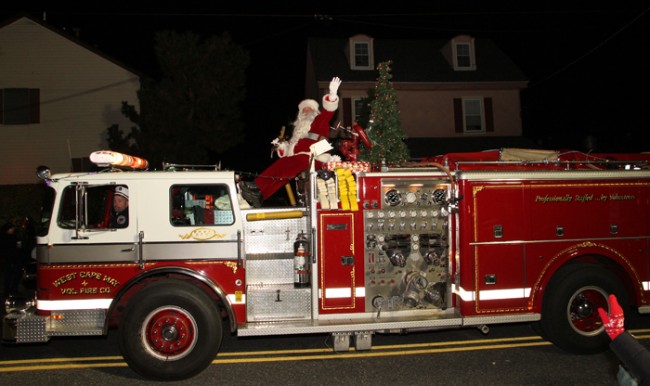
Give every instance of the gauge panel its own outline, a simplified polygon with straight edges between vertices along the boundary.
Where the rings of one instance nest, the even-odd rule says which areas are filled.
[[[400,192],[396,189],[390,189],[385,193],[385,197],[384,199],[385,203],[389,205],[390,206],[396,206],[402,203],[402,196]]]
[[[444,205],[449,199],[449,182],[443,179],[418,179],[397,178],[393,179],[382,179],[382,187],[383,197],[382,208],[408,207],[409,208],[428,208],[434,206]]]

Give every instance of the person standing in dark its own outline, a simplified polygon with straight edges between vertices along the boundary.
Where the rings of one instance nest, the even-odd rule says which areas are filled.
[[[621,386],[650,386],[650,352],[642,345],[629,333],[625,331],[624,318],[623,310],[614,294],[610,294],[608,298],[609,308],[608,312],[602,308],[598,308],[598,312],[607,333],[611,340],[610,346],[611,350],[615,353],[622,363],[616,378]]]
[[[27,261],[32,258],[33,254],[33,249],[36,245],[36,230],[33,219],[29,216],[24,218],[21,228],[21,249],[24,260]]]
[[[28,282],[35,279],[36,269],[35,265],[36,261],[36,255],[35,248],[37,243],[36,240],[36,227],[34,221],[30,215],[24,218],[22,223],[20,235],[20,253],[22,261],[21,262],[23,269],[25,272],[23,286]]]
[[[4,283],[4,291],[3,296],[6,297],[17,293],[22,276],[23,268],[21,263],[22,261],[19,245],[19,240],[16,226],[12,223],[6,222],[0,230],[0,255],[3,261]]]

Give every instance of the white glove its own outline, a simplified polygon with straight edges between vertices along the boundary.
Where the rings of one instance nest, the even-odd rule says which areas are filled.
[[[336,100],[338,98],[337,95],[337,91],[342,81],[338,77],[334,77],[331,81],[329,87],[329,100],[332,101]]]
[[[278,157],[283,158],[283,157],[293,155],[288,153],[290,153],[289,144],[286,140],[282,142],[278,143],[275,147],[276,152],[278,156]]]

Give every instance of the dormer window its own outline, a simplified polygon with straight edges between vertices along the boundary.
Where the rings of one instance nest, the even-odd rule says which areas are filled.
[[[349,50],[350,66],[352,70],[374,70],[374,62],[373,39],[365,35],[356,35],[349,39]]]
[[[475,71],[476,69],[475,49],[474,44],[474,39],[468,36],[462,35],[453,39],[452,44],[452,50],[453,66],[456,71]]]
[[[368,67],[370,61],[369,54],[369,44],[366,42],[354,42],[354,62],[356,67]]]
[[[456,44],[456,58],[457,66],[461,68],[469,68],[471,65],[471,59],[470,55],[471,49],[469,44],[465,43]]]

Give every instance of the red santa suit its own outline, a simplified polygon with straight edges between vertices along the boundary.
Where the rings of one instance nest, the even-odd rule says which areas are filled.
[[[301,125],[296,125],[292,138],[287,145],[278,152],[281,158],[276,161],[258,176],[254,181],[261,191],[262,197],[265,201],[302,171],[309,168],[310,154],[310,146],[322,139],[327,139],[329,135],[330,121],[338,107],[339,98],[330,101],[330,95],[325,95],[322,102],[323,108],[313,119],[310,124],[303,121]],[[299,106],[299,115],[303,104],[318,108],[318,103],[313,100],[304,100]],[[319,168],[323,165],[317,158],[315,168]]]

